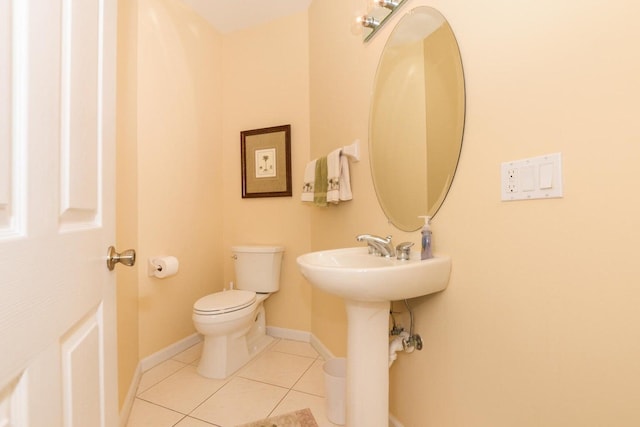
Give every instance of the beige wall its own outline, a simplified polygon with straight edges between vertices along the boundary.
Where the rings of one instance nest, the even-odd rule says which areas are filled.
[[[117,137],[116,212],[117,220],[116,235],[117,249],[121,250],[138,247],[138,226],[137,207],[138,203],[137,134],[137,43],[137,7],[133,1],[118,1],[117,92]],[[117,282],[117,299],[118,367],[119,401],[122,405],[133,380],[139,360],[138,349],[139,336],[138,313],[138,294],[137,277],[140,264],[139,261],[133,268],[116,268]]]
[[[637,244],[640,239],[640,204],[635,199],[637,178],[633,174],[640,159],[639,129],[640,61],[634,42],[640,35],[636,20],[640,6],[630,1],[515,2],[429,1],[447,17],[459,41],[467,83],[467,121],[461,162],[448,199],[432,223],[435,249],[454,258],[450,287],[440,294],[415,300],[416,330],[424,339],[424,351],[401,355],[392,368],[391,411],[407,426],[634,426],[640,424],[637,408],[640,373]],[[188,33],[175,17],[194,23],[195,18],[173,9],[167,0],[140,0],[140,5],[159,9],[161,40],[140,16],[137,167],[137,219],[140,262],[140,359],[192,333],[190,309],[197,296],[233,279],[229,248],[234,243],[279,243],[287,246],[281,291],[267,301],[269,325],[311,331],[337,355],[345,354],[346,335],[344,307],[340,300],[311,289],[296,271],[295,257],[305,251],[353,245],[356,233],[393,234],[395,240],[419,241],[419,233],[402,233],[388,225],[377,203],[370,176],[365,143],[362,162],[352,165],[353,201],[323,210],[298,203],[304,163],[356,138],[367,141],[370,91],[378,57],[389,31],[389,26],[365,46],[350,31],[353,15],[362,8],[363,0],[315,0],[306,14],[220,38],[201,27],[203,34]],[[239,134],[241,130],[292,123],[293,198],[240,199]],[[554,200],[500,203],[500,162],[559,151],[564,155],[565,198]],[[147,257],[165,251],[181,257],[181,274],[164,282],[148,279],[141,268]],[[190,75],[187,61],[197,61],[198,74]],[[409,0],[405,11],[427,0]]]
[[[235,279],[230,246],[241,244],[277,244],[285,246],[281,275],[281,290],[266,301],[267,325],[309,331],[311,315],[311,290],[299,273],[295,262],[296,256],[309,251],[309,207],[303,206],[300,200],[304,167],[309,158],[309,81],[307,13],[303,12],[263,25],[226,35],[223,44],[224,69],[223,78],[223,113],[224,223],[223,240],[225,272],[224,285]],[[241,194],[240,131],[282,125],[291,124],[292,197],[258,198],[242,199]]]
[[[218,34],[201,18],[176,0],[119,0],[118,137],[118,248],[137,248],[138,260],[135,269],[123,269],[118,272],[118,311],[120,404],[124,402],[139,361],[194,333],[191,317],[193,303],[201,296],[221,289],[234,279],[230,248],[233,244],[280,244],[286,247],[281,278],[281,291],[267,301],[268,325],[310,331],[310,288],[298,273],[294,259],[309,249],[309,211],[299,202],[302,172],[308,156],[309,127],[307,14],[303,13],[254,29],[225,36]],[[292,124],[293,198],[240,199],[240,131],[280,124]],[[147,277],[147,258],[163,254],[176,255],[180,261],[180,274],[163,280]]]
[[[220,235],[222,226],[222,195],[221,124],[220,37],[200,17],[171,0],[119,0],[117,147],[117,245],[119,249],[134,248],[138,251],[135,268],[118,270],[118,328],[119,398],[122,406],[131,386],[140,360],[192,334],[191,314],[193,302],[201,296],[213,291],[223,276]],[[147,277],[148,258],[166,254],[178,256],[180,263],[179,275],[161,280]]]
[[[640,202],[636,201],[637,164],[640,159],[640,106],[640,58],[634,42],[640,39],[640,28],[635,21],[640,5],[629,1],[477,2],[442,0],[429,2],[449,19],[460,45],[467,86],[467,121],[461,161],[450,195],[433,222],[435,251],[452,255],[453,269],[449,288],[440,294],[415,300],[416,330],[424,339],[424,351],[401,355],[392,369],[391,410],[406,426],[634,426],[640,424],[639,400],[640,366],[640,317],[637,260],[640,237]],[[318,156],[334,142],[355,137],[367,138],[368,98],[378,55],[389,32],[387,27],[366,46],[349,33],[348,21],[361,6],[361,1],[324,0],[313,2],[310,14],[311,108],[311,153]],[[363,231],[405,239],[383,219],[373,195],[366,159],[354,168],[354,200],[349,207],[312,212],[311,249],[352,245],[354,235]],[[565,196],[560,200],[500,203],[500,162],[559,151],[563,153]],[[313,331],[336,352],[342,352],[344,324],[326,318],[325,311],[340,311],[338,302],[314,293]],[[409,0],[405,10],[428,2]],[[407,237],[418,243],[418,232]]]
[[[139,263],[138,276],[139,298],[139,357],[143,358],[194,333],[191,317],[194,300],[216,289],[223,276],[222,249],[222,219],[223,215],[221,121],[221,37],[200,17],[174,0],[138,0],[138,178],[138,247]],[[175,255],[180,261],[179,274],[162,280],[146,276],[148,258],[160,255]]]

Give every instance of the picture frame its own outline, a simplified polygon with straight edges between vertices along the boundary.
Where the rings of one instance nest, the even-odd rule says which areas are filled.
[[[241,131],[241,162],[242,184],[242,198],[275,197],[292,197],[291,168],[291,126],[288,124],[279,126]]]

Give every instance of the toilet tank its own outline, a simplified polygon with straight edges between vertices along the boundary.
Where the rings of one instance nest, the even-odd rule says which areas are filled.
[[[236,289],[248,290],[260,293],[270,293],[279,291],[281,262],[284,249],[282,246],[233,246],[232,251],[234,255],[235,263],[236,285]]]

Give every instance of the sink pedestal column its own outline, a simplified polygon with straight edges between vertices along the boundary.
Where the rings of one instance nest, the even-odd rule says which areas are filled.
[[[389,376],[388,335],[390,302],[359,302],[345,299],[348,323],[347,364],[347,426],[354,427],[389,427]]]

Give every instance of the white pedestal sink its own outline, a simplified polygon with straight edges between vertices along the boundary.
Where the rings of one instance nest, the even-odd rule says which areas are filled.
[[[347,364],[347,427],[388,427],[389,376],[388,337],[390,301],[413,298],[444,290],[448,284],[451,266],[451,257],[439,256],[421,262],[417,253],[412,254],[412,258],[406,261],[379,257],[369,254],[365,246],[308,253],[297,258],[298,265],[305,278],[314,286],[328,293],[345,298],[348,323]]]

